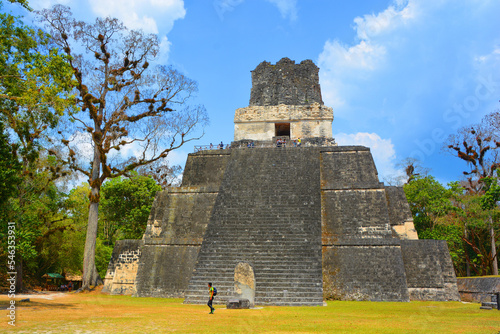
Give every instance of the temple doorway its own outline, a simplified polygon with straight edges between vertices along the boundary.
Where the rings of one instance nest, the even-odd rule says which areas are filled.
[[[286,136],[290,137],[290,123],[275,123],[275,136]]]

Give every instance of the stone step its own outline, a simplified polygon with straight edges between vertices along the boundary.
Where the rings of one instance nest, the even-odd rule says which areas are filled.
[[[258,299],[255,299],[255,307],[262,306],[267,306],[265,305],[275,306],[323,306],[323,302],[316,299],[310,300],[302,299],[278,300],[266,301],[262,301]],[[191,300],[185,300],[184,303],[187,304],[194,304],[205,305],[208,301],[208,297],[202,298]],[[214,305],[226,305],[228,300],[232,298],[223,299],[219,299],[217,295],[214,300]]]
[[[239,262],[252,262],[256,266],[273,266],[269,262],[275,260],[272,254],[261,254],[252,256],[245,254],[238,255],[232,254],[216,254],[200,256],[197,260],[200,266],[208,265],[209,268],[213,264],[221,264],[229,269],[231,266],[235,266]],[[321,262],[316,259],[309,259],[306,261],[298,261],[296,256],[288,255],[290,256],[282,256],[280,263],[285,266],[291,266],[298,267],[302,265],[306,267],[311,267],[315,266],[320,267]]]
[[[309,284],[305,285],[301,282],[288,280],[277,280],[275,281],[266,281],[258,282],[256,288],[257,292],[269,290],[275,290],[277,289],[281,291],[289,289],[304,290],[314,289],[318,288],[322,288],[322,281],[311,281]],[[196,281],[190,283],[187,291],[208,291],[207,285],[208,281],[204,280]],[[219,289],[232,290],[234,286],[234,281],[215,280],[211,282]]]
[[[278,243],[279,242],[269,242],[265,241],[259,244],[251,242],[237,242],[233,241],[229,242],[227,241],[207,240],[207,246],[210,245],[213,252],[232,251],[244,252],[246,254],[251,254],[264,252],[268,252],[276,250],[280,250],[284,248],[289,249],[291,253],[293,251],[308,250],[306,251],[314,250],[318,251],[321,246],[318,242],[310,242],[295,243],[283,241]],[[233,248],[238,245],[244,248],[237,249]],[[210,255],[210,252],[206,253]]]
[[[498,306],[496,302],[483,302],[482,301],[481,306],[488,307],[489,307],[493,309],[497,309]]]
[[[256,293],[254,298],[265,299],[275,299],[279,300],[288,299],[314,299],[319,300],[323,298],[323,293],[321,290],[313,289],[301,291],[293,291],[284,289],[287,291],[280,290],[282,291],[266,291],[262,293]],[[188,290],[185,294],[186,300],[207,300],[209,296],[208,291],[202,294],[190,293]],[[225,292],[218,292],[216,297],[220,299],[228,299],[233,298],[237,295],[233,290]]]
[[[284,270],[276,269],[272,269],[262,270],[257,267],[258,271],[254,273],[255,278],[280,277],[306,277],[313,276],[317,277],[317,275],[322,273],[321,268],[298,268],[293,270],[289,269]],[[223,277],[234,277],[234,268],[232,265],[229,269],[228,266],[203,266],[205,267],[200,267],[195,270],[196,274],[200,276]]]
[[[260,275],[269,271],[277,270],[284,271],[295,271],[306,270],[308,271],[317,270],[321,271],[321,263],[313,262],[307,263],[291,260],[285,260],[280,263],[273,263],[269,261],[257,261],[253,263],[255,272],[256,270],[256,275]],[[232,261],[228,261],[227,259],[214,257],[215,258],[205,258],[203,263],[201,263],[197,268],[209,271],[213,271],[213,269],[219,270],[225,272],[233,272],[235,268],[235,265],[240,261],[236,260]]]

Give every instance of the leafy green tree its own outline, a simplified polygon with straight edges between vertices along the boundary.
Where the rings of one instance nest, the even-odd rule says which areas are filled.
[[[500,186],[498,183],[498,179],[489,177],[490,178],[484,178],[482,182],[486,184],[486,190],[480,201],[481,201],[481,206],[484,210],[488,210],[493,211],[489,216],[490,243],[491,247],[491,251],[489,255],[492,265],[492,270],[493,274],[498,274],[498,262],[497,247],[495,228],[499,228],[497,223],[495,227],[494,221],[499,222],[499,210],[498,203],[500,200]]]
[[[49,131],[55,128],[64,111],[72,106],[74,98],[68,93],[72,88],[72,75],[66,56],[60,54],[51,42],[49,36],[41,31],[24,25],[19,18],[6,13],[0,13],[0,121],[4,124],[11,135],[10,139],[15,149],[14,155],[18,158],[21,164],[20,178],[15,195],[9,198],[3,208],[2,229],[8,221],[16,222],[16,267],[17,275],[16,290],[23,290],[23,261],[32,266],[34,260],[38,255],[36,248],[36,242],[43,233],[43,227],[55,220],[49,208],[53,209],[53,180],[60,176],[62,168],[54,159],[46,159],[40,164],[40,154],[50,143]],[[29,10],[27,1],[10,1],[19,3]]]
[[[464,127],[459,129],[456,134],[449,136],[446,148],[459,158],[467,163],[468,168],[463,173],[467,178],[468,184],[467,188],[470,193],[475,194],[484,195],[490,185],[487,180],[495,177],[500,166],[500,112],[496,111],[486,116],[482,119],[481,123]],[[491,255],[485,258],[483,252],[483,265],[488,257],[490,261],[493,275],[498,275],[498,260],[496,254],[496,230],[500,229],[498,221],[491,213],[486,218],[490,235],[488,242],[491,249]],[[492,209],[492,206],[483,205],[482,208],[488,207]]]
[[[440,218],[445,216],[449,212],[455,210],[452,202],[453,190],[446,188],[431,176],[415,177],[408,183],[404,185],[404,190],[410,206],[414,220],[415,227],[419,234],[428,229],[433,229],[438,222]]]
[[[18,193],[23,196],[11,196],[1,209],[2,228],[3,232],[8,222],[16,222],[16,267],[17,277],[21,278],[29,273],[36,275],[46,268],[51,267],[50,264],[54,257],[45,247],[48,239],[60,230],[60,224],[64,218],[64,214],[62,210],[62,200],[64,196],[50,179],[50,173],[44,167],[30,170],[30,175],[24,177],[18,187]],[[36,163],[46,165],[51,162],[39,158]],[[60,242],[54,239],[55,250]],[[17,289],[22,290],[22,285]],[[2,241],[7,240],[2,237]]]
[[[55,43],[61,47],[67,55],[76,81],[75,89],[78,93],[77,104],[79,111],[69,114],[76,127],[72,135],[88,133],[93,149],[92,163],[89,170],[87,161],[78,160],[73,143],[64,138],[62,142],[67,148],[67,163],[88,177],[91,191],[83,271],[83,290],[99,284],[100,280],[95,264],[96,244],[98,229],[98,215],[102,184],[108,179],[127,175],[137,168],[167,157],[168,153],[197,138],[194,133],[198,126],[204,126],[207,120],[204,108],[199,106],[191,107],[186,104],[197,88],[196,83],[171,68],[163,66],[152,67],[149,63],[155,60],[159,50],[158,36],[127,30],[118,20],[109,18],[103,19],[99,18],[92,24],[74,20],[69,8],[58,5],[38,13],[48,29]],[[133,155],[120,154],[122,148],[132,147],[137,153]]]
[[[156,192],[162,189],[151,177],[136,175],[129,178],[119,178],[113,179],[105,183],[102,188],[101,207],[102,213],[101,224],[101,231],[100,235],[106,240],[109,245],[113,245],[115,240],[126,239],[140,239],[144,234],[151,208]]]
[[[452,224],[459,227],[461,231],[461,237],[464,244],[465,266],[465,275],[470,276],[472,272],[476,275],[485,275],[491,273],[490,269],[492,264],[490,243],[488,242],[489,236],[489,225],[490,227],[489,217],[496,217],[498,214],[496,209],[490,210],[485,210],[482,205],[482,195],[465,191],[455,202],[457,209],[453,215],[446,216],[446,224]]]
[[[415,226],[418,232],[419,238],[424,239],[446,240],[455,269],[459,273],[464,264],[465,253],[463,239],[463,229],[460,225],[453,222],[451,217],[457,217],[463,213],[461,208],[457,204],[463,191],[461,186],[456,182],[450,183],[448,189],[431,176],[425,176],[413,175],[410,179],[408,183],[404,185],[404,190],[408,200],[413,217]],[[456,218],[455,222],[459,220]]]

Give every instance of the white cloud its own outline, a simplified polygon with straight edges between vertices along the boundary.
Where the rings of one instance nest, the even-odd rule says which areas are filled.
[[[416,16],[416,9],[414,3],[409,1],[398,1],[383,11],[376,15],[372,14],[361,17],[356,17],[354,20],[357,37],[362,40],[366,40],[391,31],[397,28],[397,27],[405,24]]]
[[[335,141],[340,145],[359,145],[369,147],[373,156],[379,175],[379,179],[393,177],[401,173],[395,166],[396,156],[395,149],[391,139],[382,139],[377,133],[367,133],[359,132],[354,134],[338,133],[334,135]]]
[[[352,45],[342,43],[337,40],[326,40],[323,50],[318,58],[318,64],[321,69],[320,78],[326,104],[336,108],[344,105],[352,90],[352,82],[368,78],[371,73],[385,66],[388,52],[391,42],[387,40],[387,34],[407,24],[416,16],[415,5],[411,2],[397,1],[385,10],[377,14],[365,15],[354,19],[354,29],[356,33],[357,43]]]
[[[244,0],[216,0],[212,3],[220,19],[222,20],[226,12],[230,12],[234,10],[235,8],[236,7],[244,2]]]
[[[158,33],[160,29],[158,26],[161,26],[161,31],[166,34],[172,29],[175,20],[184,18],[186,13],[183,0],[108,0],[104,1],[98,0],[88,0],[94,13],[99,16],[109,16],[119,18],[129,29],[141,29],[147,33]]]
[[[281,14],[283,18],[288,18],[293,21],[297,18],[297,0],[266,0],[269,2],[277,6],[277,7]]]
[[[377,64],[382,60],[386,52],[385,48],[379,45],[373,44],[368,41],[362,41],[358,44],[351,47],[345,46],[337,41],[326,41],[323,52],[320,54],[319,59],[320,64],[327,65],[323,67],[327,71],[344,71],[348,68],[371,70],[375,69]]]
[[[163,36],[163,37],[160,41],[160,49],[158,57],[157,62],[161,64],[166,64],[168,63],[168,59],[171,43],[168,39],[167,36]]]

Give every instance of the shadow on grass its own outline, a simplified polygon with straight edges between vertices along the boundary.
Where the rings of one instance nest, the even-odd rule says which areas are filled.
[[[17,309],[18,308],[23,308],[46,309],[76,309],[75,305],[73,304],[61,303],[52,303],[33,301],[16,301],[15,305]],[[0,301],[0,310],[6,310],[10,305],[10,301],[6,300],[8,301]]]

